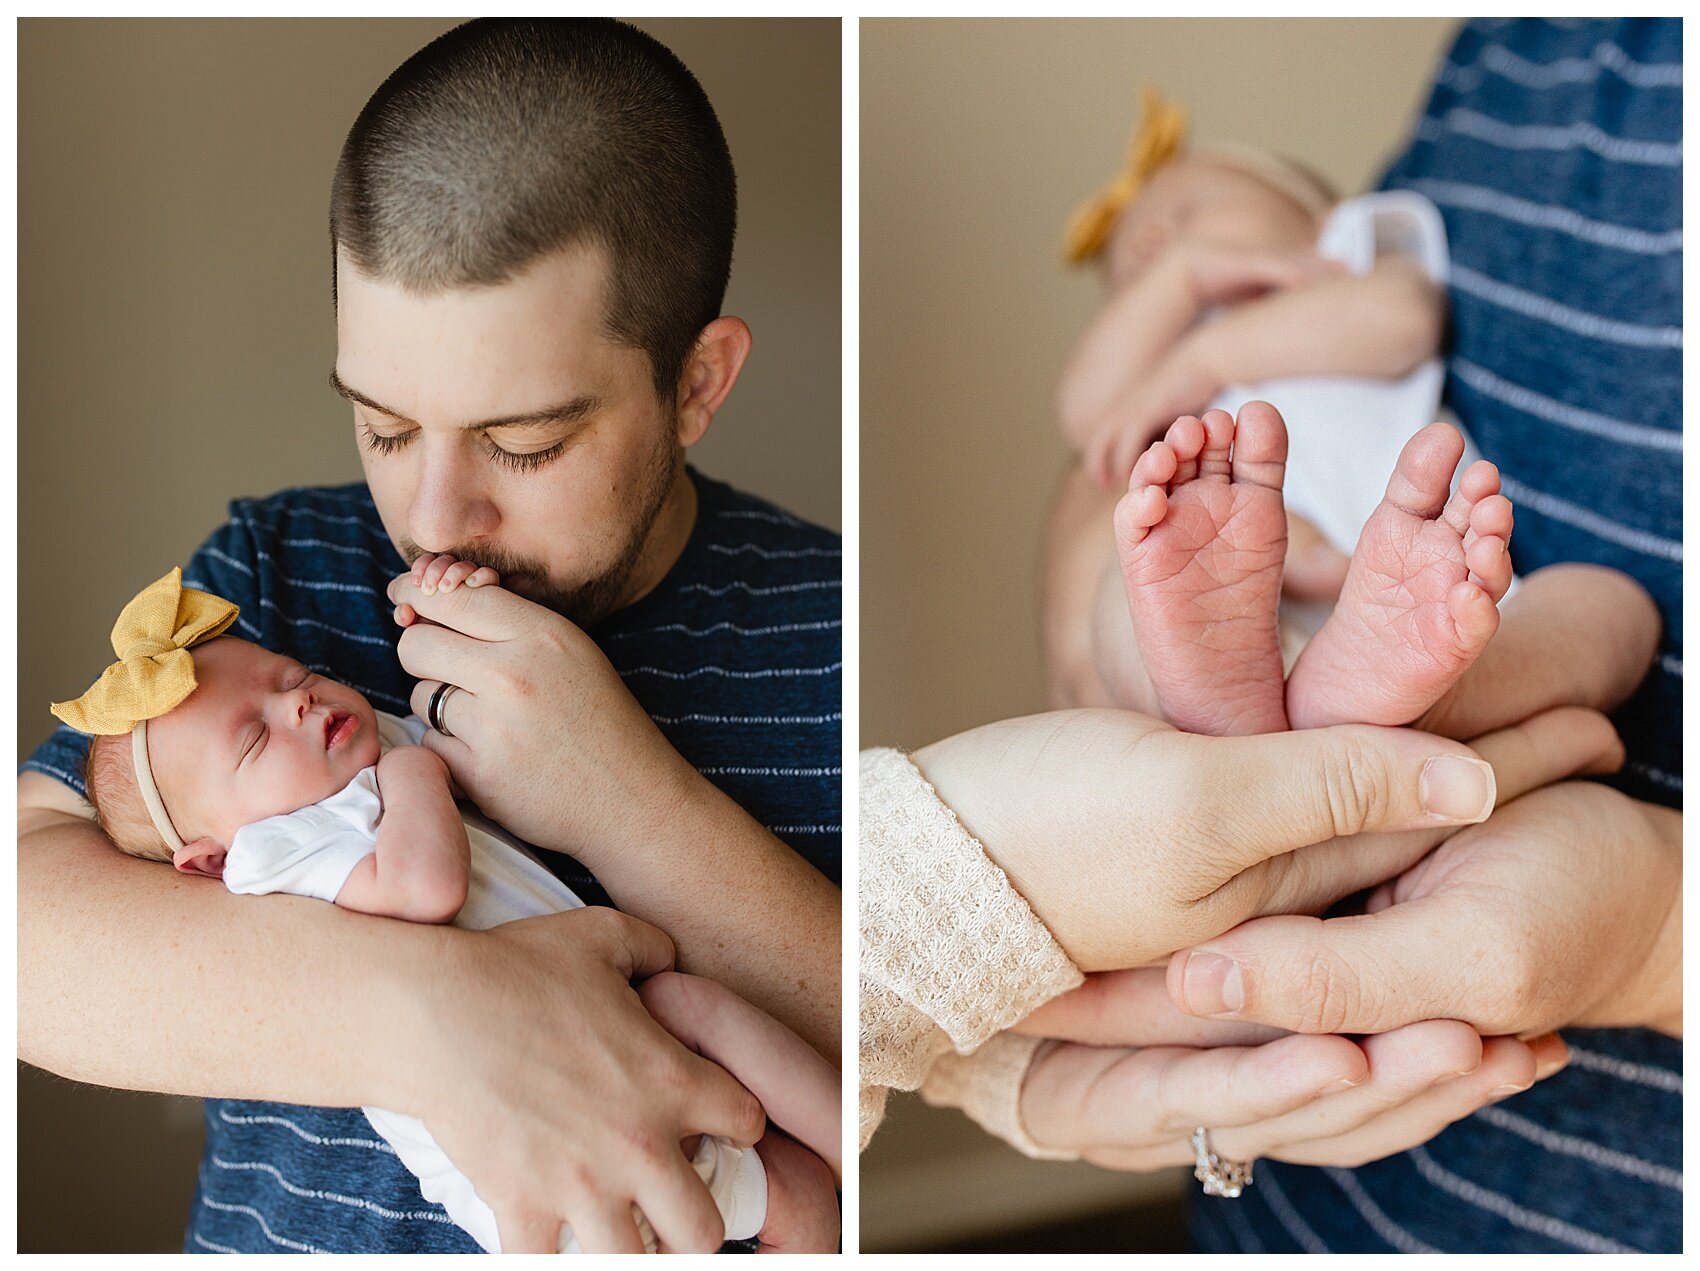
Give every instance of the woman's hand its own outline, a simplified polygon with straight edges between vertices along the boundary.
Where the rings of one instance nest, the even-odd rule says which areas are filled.
[[[1485,819],[1494,804],[1496,771],[1503,799],[1580,771],[1615,767],[1622,753],[1608,722],[1595,713],[1567,707],[1478,741],[1479,750],[1414,731],[1357,725],[1232,739],[1190,735],[1142,715],[1110,710],[1069,711],[1000,722],[946,739],[913,754],[917,766],[1005,872],[1077,965],[1087,972],[1144,965],[1261,913],[1312,912],[1409,867],[1458,826]]]
[[[1681,1035],[1681,815],[1673,810],[1634,801],[1602,785],[1565,782],[1501,807],[1486,823],[1459,833],[1371,899],[1375,913],[1326,921],[1301,917],[1263,917],[1173,958],[1168,984],[1177,1001],[1195,1015],[1253,1020],[1300,1032],[1376,1032],[1430,1017],[1463,1020],[1485,1034],[1535,1035],[1560,1026],[1651,1027]]]
[[[1419,1145],[1484,1105],[1509,1097],[1564,1067],[1569,1055],[1562,1041],[1550,1034],[1527,1043],[1504,1037],[1485,1039],[1459,1022],[1434,1019],[1354,1042],[1344,1037],[1291,1035],[1263,1041],[1267,1029],[1180,1018],[1157,999],[1163,986],[1152,979],[1141,989],[1122,985],[1123,1008],[1136,996],[1148,997],[1140,1028],[1120,1027],[1124,1041],[1144,1042],[1136,1048],[1049,1042],[1035,1054],[1021,1092],[1020,1117],[1028,1135],[1043,1147],[1074,1152],[1106,1168],[1147,1171],[1194,1162],[1189,1137],[1197,1126],[1209,1128],[1211,1149],[1229,1160],[1272,1158],[1298,1163],[1352,1167]],[[1069,1022],[1043,1009],[1021,1027],[1055,1034]],[[1087,1037],[1103,1035],[1089,1025]]]

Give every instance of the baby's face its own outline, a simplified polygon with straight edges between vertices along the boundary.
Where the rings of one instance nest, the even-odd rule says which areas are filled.
[[[198,686],[179,707],[148,725],[149,759],[168,812],[185,841],[206,835],[228,846],[237,828],[309,805],[340,791],[363,769],[377,762],[380,750],[375,712],[363,696],[351,688],[311,673],[298,662],[237,638],[223,637],[193,649]]]
[[[1282,191],[1249,172],[1207,158],[1188,158],[1168,163],[1153,174],[1133,203],[1118,218],[1105,249],[1105,273],[1112,288],[1119,289],[1137,277],[1162,250],[1175,242],[1189,241],[1244,248],[1275,249],[1300,248],[1313,244],[1318,230],[1317,218]]]

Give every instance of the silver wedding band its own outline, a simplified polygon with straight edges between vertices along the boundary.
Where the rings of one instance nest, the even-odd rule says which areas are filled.
[[[444,681],[433,693],[428,703],[427,720],[431,728],[446,737],[455,737],[444,721],[444,709],[447,697],[459,687]]]
[[[1197,1127],[1190,1138],[1195,1155],[1194,1177],[1202,1184],[1205,1195],[1237,1199],[1253,1181],[1253,1162],[1228,1160],[1219,1156],[1210,1149],[1207,1128]]]

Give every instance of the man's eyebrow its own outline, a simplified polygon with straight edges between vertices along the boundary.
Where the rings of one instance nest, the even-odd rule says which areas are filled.
[[[587,417],[598,409],[601,403],[593,395],[580,395],[560,405],[522,414],[495,418],[465,425],[468,430],[479,430],[509,427],[523,427],[576,422]],[[416,422],[399,412],[384,406],[343,382],[333,366],[329,378],[329,385],[342,397],[404,422]]]

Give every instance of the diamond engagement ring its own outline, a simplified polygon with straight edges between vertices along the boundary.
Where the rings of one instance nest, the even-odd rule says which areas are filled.
[[[1225,1160],[1210,1150],[1207,1128],[1197,1127],[1190,1139],[1196,1160],[1194,1176],[1202,1185],[1205,1195],[1236,1199],[1253,1180],[1253,1162]]]
[[[448,696],[459,687],[444,681],[433,693],[428,703],[427,720],[431,728],[446,737],[455,736],[447,727],[444,721],[444,708]]]

